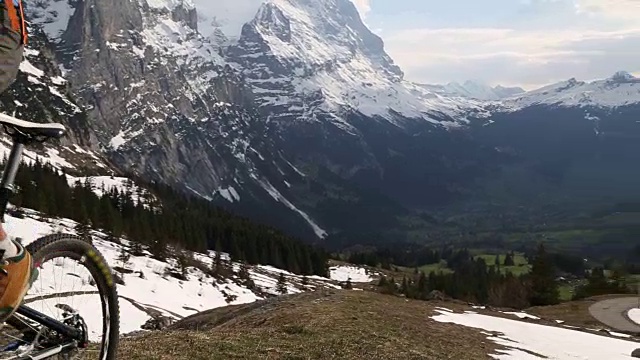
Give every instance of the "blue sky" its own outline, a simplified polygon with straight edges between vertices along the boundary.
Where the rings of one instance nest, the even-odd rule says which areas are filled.
[[[621,69],[640,75],[640,0],[352,0],[358,8],[367,25],[385,41],[387,51],[401,67],[409,80],[432,83],[441,83],[474,79],[492,84],[519,85],[530,88],[574,77],[585,80],[607,77]]]

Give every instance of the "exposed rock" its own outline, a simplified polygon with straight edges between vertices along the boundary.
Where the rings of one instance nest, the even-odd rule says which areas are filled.
[[[448,298],[445,294],[440,291],[436,290],[432,290],[427,296],[427,300],[433,300],[444,301],[448,299]]]
[[[162,330],[166,328],[175,322],[175,320],[171,318],[163,316],[157,316],[146,321],[141,327],[142,329],[147,330]]]

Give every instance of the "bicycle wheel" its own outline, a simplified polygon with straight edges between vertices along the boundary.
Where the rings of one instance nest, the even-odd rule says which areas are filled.
[[[27,246],[28,251],[33,255],[34,267],[40,273],[25,297],[24,305],[56,320],[82,331],[88,340],[88,344],[82,344],[48,358],[69,359],[88,359],[111,360],[116,358],[119,333],[119,311],[117,294],[111,271],[103,257],[91,243],[76,236],[64,234],[54,234],[39,239]],[[65,341],[58,333],[21,315],[16,315],[8,322],[13,328],[14,333],[7,336],[16,344],[20,346],[21,355],[41,352],[47,349],[58,346]],[[19,359],[24,357],[3,357],[0,352],[0,359]],[[16,336],[16,330],[22,337]]]

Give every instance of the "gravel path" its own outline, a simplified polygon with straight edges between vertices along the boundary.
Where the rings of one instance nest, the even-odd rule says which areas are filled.
[[[589,311],[594,318],[608,326],[617,330],[627,332],[636,333],[640,334],[640,326],[629,319],[627,315],[628,310],[639,306],[639,301],[638,297],[625,297],[600,301],[590,306]]]

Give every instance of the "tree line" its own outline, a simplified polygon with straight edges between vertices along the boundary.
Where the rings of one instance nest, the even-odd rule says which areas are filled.
[[[416,244],[394,244],[393,248],[370,249],[361,251],[354,251],[348,254],[347,261],[354,264],[375,267],[379,266],[388,270],[392,265],[407,267],[420,267],[426,265],[436,264],[446,260],[449,267],[454,263],[467,258],[471,256],[468,250],[456,248],[451,246],[443,246],[440,250]],[[586,266],[582,257],[570,254],[548,252],[547,255],[549,260],[558,271],[581,277],[586,274]],[[511,251],[501,255],[496,255],[495,261],[487,265],[506,266],[515,266],[515,253]],[[524,258],[531,264],[536,254],[536,248],[524,252]]]
[[[65,173],[39,161],[28,164],[23,164],[17,174],[15,183],[17,191],[10,201],[18,207],[30,208],[53,217],[71,218],[81,224],[79,231],[86,232],[89,227],[102,230],[114,241],[123,236],[146,247],[155,256],[162,259],[167,256],[168,245],[201,252],[211,249],[228,253],[235,260],[253,264],[270,265],[299,274],[327,276],[327,255],[323,250],[309,245],[274,228],[255,223],[246,218],[234,215],[204,199],[194,197],[164,185],[152,183],[147,185],[149,196],[133,193],[131,189],[103,188],[97,189],[101,196],[96,194],[95,188],[88,179],[77,182],[71,186]]]
[[[466,248],[446,253],[448,257],[441,259],[447,261],[451,272],[419,272],[416,267],[413,276],[405,276],[401,279],[389,278],[382,276],[378,285],[382,292],[390,294],[401,294],[405,297],[426,300],[434,298],[434,290],[453,298],[479,304],[521,309],[533,306],[553,305],[560,302],[559,285],[559,275],[564,272],[558,268],[558,264],[585,274],[587,280],[576,286],[572,299],[576,300],[598,295],[634,293],[634,289],[627,283],[624,271],[614,269],[608,277],[603,267],[597,267],[588,271],[584,269],[584,263],[580,267],[571,256],[548,253],[541,243],[535,253],[529,253],[525,256],[531,265],[531,272],[517,276],[510,272],[501,273],[500,266],[513,264],[513,254],[507,254],[502,262],[497,255],[493,264],[487,264],[483,258],[474,258]]]
[[[401,279],[389,279],[383,276],[378,284],[383,292],[395,294],[402,294],[407,297],[426,300],[431,298],[433,291],[439,291],[453,298],[479,304],[522,309],[531,306],[559,304],[559,289],[553,265],[543,245],[540,245],[535,256],[532,260],[532,268],[530,273],[516,276],[511,273],[502,274],[495,265],[488,265],[483,258],[475,258],[465,249],[453,252],[451,258],[456,260],[449,265],[453,272],[432,272],[428,274],[416,271],[413,276],[405,276]]]
[[[435,264],[444,260],[448,263],[454,263],[471,255],[466,249],[461,250],[450,247],[444,247],[438,250],[427,247],[414,244],[394,244],[394,248],[383,248],[365,251],[355,251],[350,253],[347,258],[348,262],[359,265],[365,265],[373,267],[380,266],[383,268],[389,268],[391,264],[398,266],[409,267],[419,267],[425,265]]]

